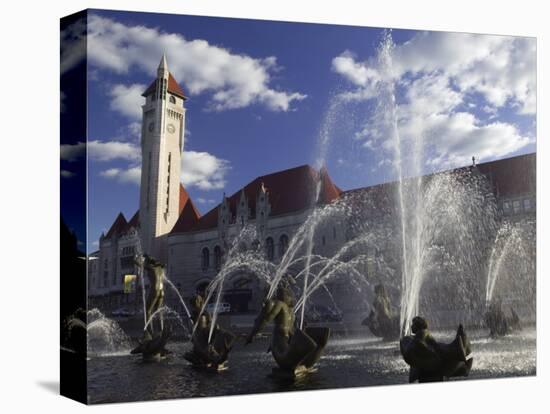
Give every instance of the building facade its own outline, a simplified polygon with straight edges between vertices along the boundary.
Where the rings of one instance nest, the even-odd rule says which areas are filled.
[[[167,276],[185,299],[199,291],[203,291],[214,278],[222,266],[231,243],[245,226],[254,227],[256,236],[254,243],[242,248],[261,249],[267,260],[275,264],[279,263],[297,231],[307,220],[314,208],[336,202],[347,197],[354,197],[356,217],[350,220],[329,220],[317,228],[313,242],[313,254],[329,257],[355,236],[363,222],[372,221],[387,226],[388,238],[363,253],[369,258],[359,270],[366,277],[380,271],[376,266],[379,257],[384,256],[388,267],[399,269],[398,254],[390,254],[399,248],[395,216],[395,182],[345,191],[333,183],[326,168],[319,170],[305,165],[257,177],[230,196],[225,195],[217,206],[201,216],[179,179],[185,120],[185,95],[169,70],[164,56],[157,70],[157,77],[144,93],[142,129],[142,170],[139,209],[128,222],[121,212],[106,234],[100,237],[98,252],[94,253],[89,270],[89,292],[91,305],[110,310],[120,308],[141,309],[141,288],[132,293],[124,293],[124,275],[137,273],[132,259],[136,254],[149,253],[166,263]],[[536,220],[536,154],[530,154],[471,166],[485,179],[494,198],[499,220],[530,222],[534,227]],[[256,275],[242,272],[230,275],[224,287],[223,301],[228,302],[233,313],[257,312],[262,302],[266,286]],[[354,286],[344,282],[332,281],[330,288],[343,311],[363,311],[365,306],[353,299]],[[166,302],[173,307],[180,308],[175,294],[167,292]],[[535,250],[535,238],[530,243]],[[400,278],[398,269],[395,278]]]

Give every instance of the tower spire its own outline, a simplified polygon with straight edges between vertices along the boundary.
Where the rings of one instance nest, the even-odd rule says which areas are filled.
[[[167,67],[167,62],[165,53],[163,53],[159,66],[159,69],[166,69],[167,71],[168,65]]]
[[[169,72],[168,69],[167,61],[165,53],[164,52],[161,59],[157,70],[158,78],[161,78],[166,77]]]

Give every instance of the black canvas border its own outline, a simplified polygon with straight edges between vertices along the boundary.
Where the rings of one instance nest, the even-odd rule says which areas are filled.
[[[85,28],[83,42],[79,43],[72,37],[60,36],[60,46],[61,50],[77,46],[78,56],[82,56],[72,68],[60,73],[61,104],[60,117],[60,145],[65,146],[70,145],[76,148],[83,147],[76,158],[70,160],[71,176],[67,178],[60,175],[60,199],[61,215],[60,252],[60,342],[60,394],[87,405],[87,335],[82,333],[71,338],[72,348],[66,347],[67,321],[78,310],[87,312],[87,96],[87,41]],[[88,11],[84,10],[60,19],[60,33],[76,24],[87,26]],[[61,170],[67,161],[60,160]],[[78,234],[72,229],[79,228]]]

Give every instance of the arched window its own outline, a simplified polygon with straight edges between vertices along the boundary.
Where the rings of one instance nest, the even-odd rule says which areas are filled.
[[[266,240],[265,248],[266,250],[266,255],[268,260],[273,260],[274,258],[274,242],[272,238],[270,237],[269,236]]]
[[[209,267],[209,262],[210,258],[209,249],[205,247],[205,248],[202,249],[202,267],[203,271],[206,271]]]
[[[175,97],[171,95],[169,99],[170,103],[175,104],[176,102],[176,101]]]
[[[214,251],[214,261],[215,269],[218,270],[221,268],[222,258],[222,254],[220,246],[215,246]]]
[[[287,249],[288,249],[288,236],[284,234],[280,236],[279,243],[280,255],[281,257],[285,254]]]

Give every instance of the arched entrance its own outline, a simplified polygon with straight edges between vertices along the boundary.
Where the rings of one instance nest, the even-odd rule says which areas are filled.
[[[231,312],[244,313],[251,311],[251,304],[253,296],[253,291],[257,285],[254,277],[246,274],[237,274],[228,281],[229,282],[224,292],[223,298],[224,302],[229,303],[231,308]]]

